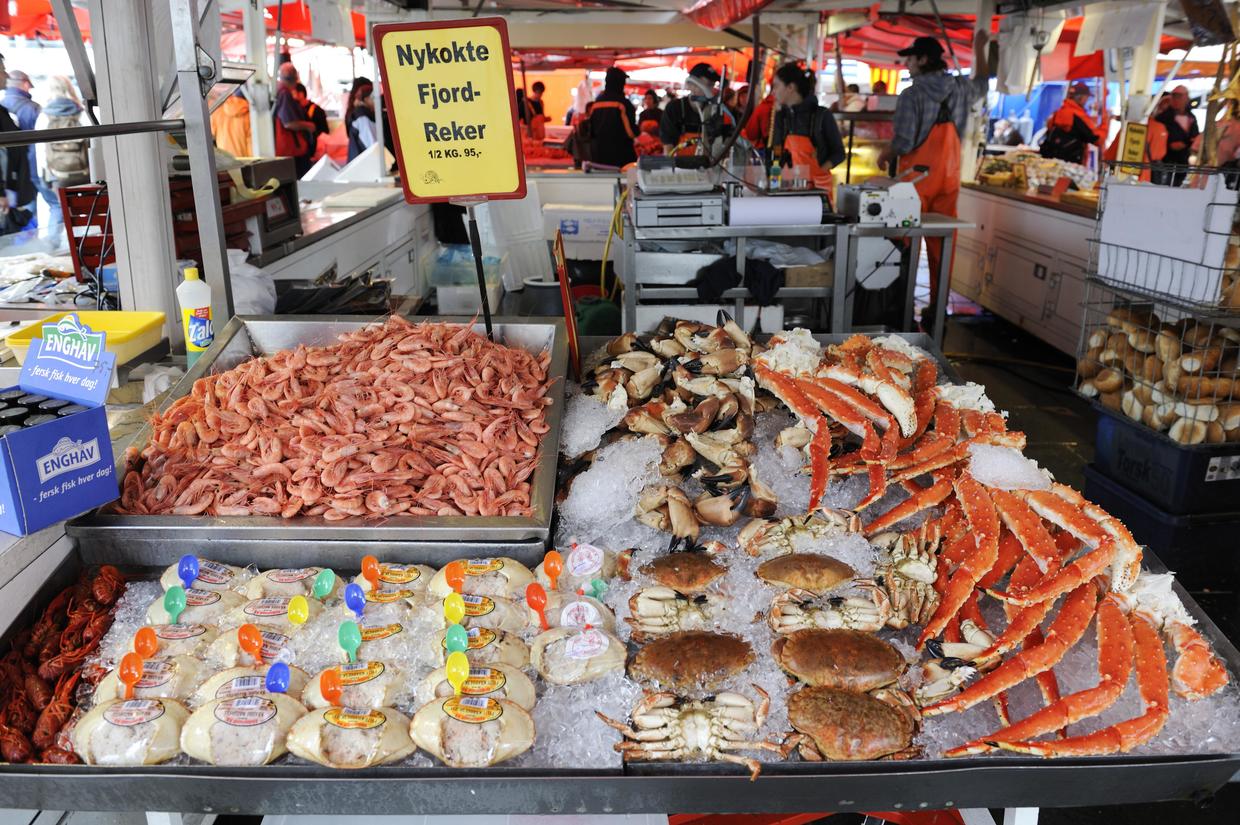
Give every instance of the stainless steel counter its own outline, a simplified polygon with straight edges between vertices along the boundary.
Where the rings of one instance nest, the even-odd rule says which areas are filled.
[[[408,205],[402,200],[373,207],[357,209],[337,208],[326,208],[320,200],[302,204],[300,215],[303,230],[301,235],[274,247],[251,261],[255,266],[265,267],[310,246],[321,242],[361,222],[390,210],[407,209]]]

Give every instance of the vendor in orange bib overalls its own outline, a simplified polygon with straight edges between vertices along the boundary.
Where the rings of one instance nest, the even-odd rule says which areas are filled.
[[[947,71],[943,48],[934,37],[917,37],[909,48],[897,52],[904,59],[913,84],[900,93],[893,118],[894,136],[889,146],[879,156],[879,167],[886,169],[893,158],[898,158],[898,172],[902,174],[918,165],[929,168],[925,178],[916,184],[924,211],[956,217],[960,185],[961,135],[965,130],[969,111],[974,101],[984,96],[989,85],[985,70],[987,34],[978,31],[975,40],[972,77],[951,75]],[[938,277],[943,240],[926,238],[932,302],[938,294]],[[933,305],[923,317],[934,317]]]
[[[772,132],[773,161],[778,161],[783,169],[793,170],[795,176],[798,167],[808,172],[807,178],[814,188],[832,195],[834,190],[831,168],[845,160],[845,148],[832,113],[820,105],[814,93],[815,80],[813,72],[794,62],[789,62],[780,67],[775,73],[772,83],[772,93],[777,107]]]

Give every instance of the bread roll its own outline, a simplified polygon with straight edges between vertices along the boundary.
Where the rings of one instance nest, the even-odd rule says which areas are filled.
[[[1144,410],[1144,406],[1131,389],[1122,393],[1121,398],[1121,409],[1125,415],[1138,422],[1142,420]]]
[[[1188,373],[1207,373],[1216,369],[1222,356],[1222,346],[1210,346],[1181,355],[1179,361],[1181,369]]]
[[[1122,411],[1121,405],[1123,400],[1119,391],[1101,393],[1099,399],[1103,406],[1114,411]]]
[[[1099,359],[1101,353],[1101,349],[1090,349],[1078,362],[1077,369],[1077,373],[1080,378],[1085,379],[1093,378],[1102,369]]]
[[[1114,393],[1120,390],[1123,384],[1123,375],[1117,370],[1113,368],[1108,368],[1100,371],[1094,378],[1094,383],[1100,393]]]
[[[1220,444],[1226,442],[1226,434],[1224,429],[1218,421],[1211,421],[1207,425],[1205,442],[1211,444]]]
[[[1163,362],[1175,361],[1182,353],[1182,345],[1178,331],[1165,326],[1156,337],[1155,346],[1155,352]]]
[[[1172,425],[1168,435],[1177,442],[1188,445],[1196,445],[1204,442],[1206,435],[1207,426],[1205,422],[1195,421],[1185,418],[1181,418]]]

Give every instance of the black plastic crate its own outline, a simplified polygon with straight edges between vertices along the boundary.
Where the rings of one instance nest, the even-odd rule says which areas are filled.
[[[1126,525],[1137,541],[1149,548],[1174,569],[1185,569],[1186,560],[1198,561],[1207,566],[1216,566],[1219,562],[1219,556],[1212,556],[1212,551],[1227,551],[1228,555],[1235,555],[1236,537],[1240,532],[1240,510],[1205,514],[1175,514],[1169,513],[1105,475],[1093,464],[1084,466],[1085,484],[1084,493],[1086,498],[1102,507]],[[1240,508],[1240,501],[1232,501],[1232,508]]]
[[[1175,514],[1223,513],[1240,510],[1240,443],[1189,446],[1180,444],[1140,423],[1095,403],[1098,418],[1094,465],[1097,470],[1162,509]]]

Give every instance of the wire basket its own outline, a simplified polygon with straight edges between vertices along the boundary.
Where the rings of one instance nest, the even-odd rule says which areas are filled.
[[[1114,163],[1109,165],[1099,200],[1097,237],[1091,241],[1091,276],[1116,289],[1172,305],[1200,315],[1240,316],[1240,211],[1237,207],[1240,170],[1155,164]]]
[[[1135,300],[1125,293],[1091,281],[1086,288],[1081,339],[1078,350],[1077,393],[1167,436],[1173,442],[1186,445],[1240,443],[1240,323],[1240,319],[1201,319],[1175,305],[1154,300]]]

